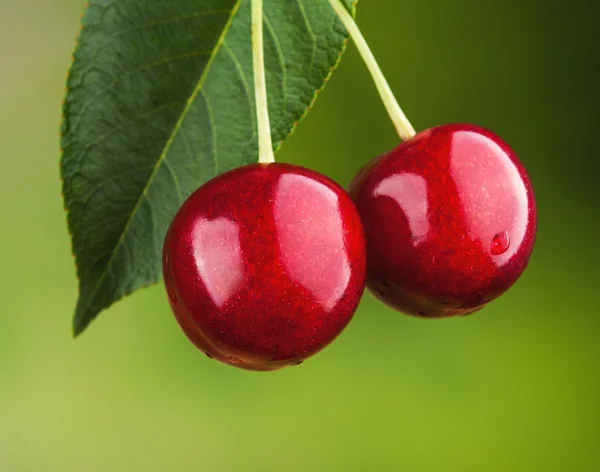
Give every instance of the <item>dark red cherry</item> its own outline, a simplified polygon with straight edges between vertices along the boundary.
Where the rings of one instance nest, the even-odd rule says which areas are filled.
[[[532,186],[524,168],[508,145],[491,132],[473,125],[451,124],[424,131],[373,161],[357,175],[349,189],[362,218],[367,244],[367,286],[381,300],[404,313],[425,317],[441,317],[467,314],[476,311],[511,287],[526,267],[533,249],[536,231],[536,208]]]
[[[358,213],[348,194],[337,184],[319,173],[300,167],[278,163],[249,165],[223,174],[205,184],[189,197],[175,217],[166,236],[163,252],[163,274],[172,309],[184,332],[194,344],[208,356],[234,366],[251,370],[271,370],[300,363],[332,342],[351,320],[363,292],[366,268],[364,234]]]

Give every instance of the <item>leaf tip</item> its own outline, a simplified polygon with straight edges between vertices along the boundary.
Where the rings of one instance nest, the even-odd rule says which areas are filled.
[[[77,339],[86,329],[89,325],[91,320],[87,317],[83,316],[79,313],[76,313],[73,319],[72,326],[72,335],[74,339]]]

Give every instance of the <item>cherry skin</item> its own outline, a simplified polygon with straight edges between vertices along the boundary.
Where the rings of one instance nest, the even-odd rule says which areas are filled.
[[[349,195],[337,184],[319,173],[297,166],[275,163],[248,165],[223,174],[206,183],[191,195],[177,213],[167,233],[163,250],[163,274],[172,309],[181,327],[190,340],[209,357],[240,368],[265,371],[298,364],[322,349],[334,340],[351,320],[364,290],[366,271],[365,241],[360,217]]]
[[[410,315],[435,318],[469,314],[480,309],[512,286],[526,268],[534,245],[537,220],[533,189],[526,171],[512,150],[500,138],[489,131],[473,125],[449,124],[427,130],[404,142],[390,152],[375,159],[358,174],[349,188],[362,219],[367,243],[367,286],[376,297],[397,310]]]

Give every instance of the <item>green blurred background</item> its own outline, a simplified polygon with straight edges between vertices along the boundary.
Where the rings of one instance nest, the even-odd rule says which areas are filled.
[[[0,0],[0,135],[3,165],[0,174],[0,295],[0,471],[314,471],[600,471],[600,386],[599,375],[600,336],[595,291],[599,282],[598,155],[597,20],[600,7],[591,1],[517,0],[490,1],[472,0],[362,0],[358,21],[405,110],[418,130],[451,121],[467,121],[490,127],[512,144],[529,170],[537,193],[540,221],[537,246],[528,271],[511,291],[476,316],[456,320],[424,321],[398,315],[366,296],[353,322],[333,345],[302,366],[264,375],[241,371],[210,361],[192,347],[173,320],[161,285],[135,294],[104,313],[80,339],[72,341],[69,328],[77,290],[58,177],[58,131],[65,78],[83,5],[81,0]],[[398,140],[358,55],[353,46],[315,108],[280,152],[279,159],[315,168],[347,184],[361,164],[395,145]]]

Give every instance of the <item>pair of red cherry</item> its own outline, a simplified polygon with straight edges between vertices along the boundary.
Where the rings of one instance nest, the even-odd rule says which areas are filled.
[[[286,164],[257,164],[236,169],[207,182],[188,198],[174,219],[166,237],[163,254],[164,278],[170,301],[177,320],[191,341],[211,358],[251,370],[270,370],[298,364],[330,343],[352,319],[366,284],[379,299],[404,313],[430,318],[465,315],[476,311],[508,289],[525,269],[533,248],[536,229],[536,209],[532,187],[525,170],[511,149],[493,133],[473,125],[446,125],[424,131],[368,164],[350,185],[350,195],[332,180],[311,170]]]

